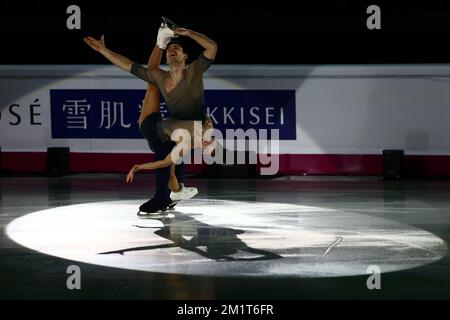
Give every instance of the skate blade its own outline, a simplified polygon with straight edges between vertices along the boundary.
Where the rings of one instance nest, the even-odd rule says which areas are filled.
[[[155,213],[150,213],[138,211],[137,216],[140,218],[147,219],[158,218],[165,217],[169,214],[167,212],[163,211],[159,210],[161,211],[153,212]]]
[[[162,18],[167,27],[173,31],[178,28],[180,27],[175,23],[166,17],[164,16],[162,16]]]
[[[175,200],[177,201],[172,200],[173,202],[172,201],[172,206],[167,208],[166,211],[173,211],[175,210],[175,206],[181,201],[179,200]]]

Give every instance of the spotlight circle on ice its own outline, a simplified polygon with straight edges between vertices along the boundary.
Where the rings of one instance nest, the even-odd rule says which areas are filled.
[[[141,219],[136,216],[136,209],[144,200],[100,202],[64,206],[30,213],[11,222],[7,228],[7,235],[19,244],[42,253],[75,261],[110,267],[151,272],[214,276],[287,277],[327,277],[360,275],[367,274],[368,267],[377,265],[383,273],[417,267],[437,261],[446,254],[447,248],[444,241],[431,233],[411,226],[388,220],[346,211],[292,204],[198,199],[179,203],[175,210],[166,215],[148,219]]]

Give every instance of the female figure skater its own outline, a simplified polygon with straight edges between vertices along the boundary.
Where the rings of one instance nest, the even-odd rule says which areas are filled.
[[[179,183],[175,174],[175,165],[190,149],[201,148],[204,154],[211,155],[214,151],[216,144],[215,139],[203,139],[203,137],[211,135],[213,127],[211,119],[208,116],[201,126],[198,121],[196,126],[195,121],[171,119],[165,119],[161,121],[158,127],[158,134],[163,142],[174,137],[176,143],[170,153],[164,159],[142,164],[137,164],[132,167],[126,178],[127,183],[132,182],[136,172],[143,170],[151,170],[169,167],[170,165],[169,187],[171,191],[170,197],[172,201],[180,201],[179,193],[180,189]],[[190,188],[187,192],[192,197],[197,194],[196,188]]]

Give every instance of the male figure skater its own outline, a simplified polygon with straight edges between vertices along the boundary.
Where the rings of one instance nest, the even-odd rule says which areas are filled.
[[[152,65],[147,69],[125,57],[106,48],[103,35],[99,41],[91,37],[87,37],[83,40],[95,50],[99,52],[114,64],[124,70],[130,72],[156,86],[163,95],[173,118],[184,120],[195,120],[204,121],[206,117],[204,97],[203,75],[215,58],[217,51],[217,45],[214,41],[203,35],[194,31],[182,28],[176,28],[173,36],[185,36],[194,40],[205,49],[198,59],[186,67],[188,57],[180,40],[174,39],[167,45],[166,56],[170,71],[165,71]],[[174,141],[162,142],[158,135],[158,128],[162,119],[160,112],[156,111],[147,115],[139,125],[142,133],[155,153],[155,160],[163,160],[173,148]],[[140,207],[140,211],[151,213],[165,210],[171,203],[169,192],[168,183],[170,172],[170,167],[164,167],[157,170],[156,192],[154,197]],[[164,44],[156,45],[152,54],[162,52]],[[182,178],[177,177],[179,182],[183,182]]]

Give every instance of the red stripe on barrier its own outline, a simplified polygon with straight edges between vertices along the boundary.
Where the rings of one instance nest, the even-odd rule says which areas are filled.
[[[278,174],[309,175],[382,175],[382,155],[347,155],[325,154],[280,154]],[[115,172],[126,173],[134,164],[153,161],[153,154],[128,154],[106,153],[72,153],[70,155],[70,167],[72,173],[93,172]],[[450,176],[450,156],[426,155],[405,155],[405,174],[416,176]],[[47,156],[46,152],[1,152],[2,171],[11,172],[20,172],[41,173],[46,172],[46,162]],[[187,166],[187,173],[201,173],[206,165],[202,164],[191,164]]]

